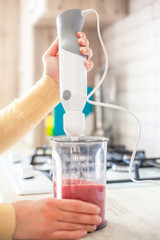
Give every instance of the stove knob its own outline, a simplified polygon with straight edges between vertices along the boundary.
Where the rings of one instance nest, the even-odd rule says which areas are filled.
[[[34,176],[34,170],[32,165],[24,165],[26,166],[22,166],[21,169],[21,174],[22,178],[27,179],[35,177]]]

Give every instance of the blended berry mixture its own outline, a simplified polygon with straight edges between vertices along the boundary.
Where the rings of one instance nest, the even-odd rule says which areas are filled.
[[[101,225],[104,223],[105,219],[105,185],[95,184],[91,182],[79,179],[63,179],[62,184],[62,199],[74,199],[83,201],[95,204],[101,209],[100,215],[102,219]],[[56,185],[54,182],[54,195],[55,199],[57,196],[57,192]]]

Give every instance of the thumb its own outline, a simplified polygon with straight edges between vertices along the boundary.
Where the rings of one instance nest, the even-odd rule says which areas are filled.
[[[58,37],[56,37],[56,38],[52,44],[51,45],[46,52],[46,55],[49,55],[54,57],[54,55],[55,57],[58,52]]]

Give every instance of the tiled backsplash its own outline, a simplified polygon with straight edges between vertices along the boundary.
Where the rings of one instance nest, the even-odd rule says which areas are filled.
[[[116,103],[129,109],[137,116],[141,123],[142,129],[141,139],[139,145],[139,149],[145,149],[148,155],[160,155],[160,0],[130,0],[128,5],[129,9],[129,13],[126,17],[114,24],[107,27],[103,32],[103,38],[105,42],[109,57],[109,65],[114,73],[117,85],[117,92]],[[135,120],[126,113],[116,112],[116,116],[114,126],[114,138],[116,143],[124,143],[128,148],[132,149],[135,142],[136,132],[136,125]]]

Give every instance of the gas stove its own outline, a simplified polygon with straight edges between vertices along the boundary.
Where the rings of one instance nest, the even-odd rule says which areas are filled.
[[[128,150],[124,145],[109,145],[108,147],[107,158],[107,170],[106,168],[107,176],[107,181],[105,181],[109,184],[118,183],[124,183],[131,182],[131,180],[129,176],[129,167],[132,151]],[[136,154],[136,155],[133,167],[133,175],[136,180],[160,180],[160,157],[155,158],[149,157],[151,158],[147,158],[145,154],[145,151],[141,150],[138,150]],[[51,147],[45,146],[40,147],[35,149],[35,153],[30,157],[30,164],[32,164],[34,168],[35,169],[41,171],[47,176],[51,179],[52,179],[52,168],[51,151],[52,151]]]
[[[125,146],[121,145],[112,145],[108,147],[107,160],[107,183],[120,183],[131,182],[131,180],[129,176],[129,166],[132,153],[132,151],[127,150]],[[141,150],[137,150],[135,158],[133,168],[133,175],[136,180],[160,180],[160,157],[154,158],[150,157],[146,157],[145,152],[146,151]]]
[[[53,167],[52,162],[52,148],[44,145],[35,149],[34,154],[26,158],[28,159],[23,159],[22,155],[12,154],[1,161],[5,166],[8,177],[17,194],[20,195],[50,193],[54,192],[53,191],[52,174]],[[143,183],[133,183],[129,176],[129,165],[132,152],[128,150],[125,146],[121,145],[109,145],[108,148],[107,158],[106,177],[107,188],[117,188],[136,187],[148,185]],[[160,181],[160,157],[154,158],[147,158],[143,150],[137,151],[133,168],[133,175],[135,179],[140,180],[153,180]],[[83,163],[85,164],[85,157]]]

